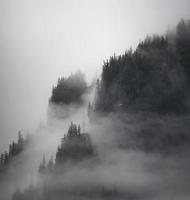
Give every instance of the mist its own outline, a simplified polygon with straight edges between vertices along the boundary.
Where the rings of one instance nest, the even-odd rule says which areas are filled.
[[[128,48],[135,47],[139,40],[143,40],[146,35],[156,33],[160,34],[173,27],[182,18],[189,18],[189,10],[190,4],[188,0],[165,1],[161,0],[156,1],[144,0],[140,3],[137,1],[107,1],[89,1],[85,0],[77,1],[48,1],[0,0],[0,7],[0,87],[1,95],[0,104],[1,112],[0,116],[1,138],[0,148],[2,152],[7,148],[6,145],[13,137],[15,139],[19,130],[25,132],[33,130],[37,127],[40,121],[46,121],[47,101],[52,87],[55,83],[58,77],[64,75],[68,76],[72,72],[80,69],[86,73],[86,77],[89,81],[101,73],[101,67],[103,60],[107,59],[110,55],[123,53]]]
[[[86,160],[82,160],[76,164],[68,163],[62,166],[58,166],[56,173],[39,174],[38,167],[45,153],[46,163],[53,154],[54,158],[57,146],[60,140],[67,131],[70,120],[80,122],[81,114],[85,107],[82,107],[74,113],[72,113],[71,118],[62,119],[59,114],[56,118],[52,118],[50,123],[38,129],[34,135],[33,145],[16,159],[13,172],[8,171],[8,182],[3,182],[5,185],[5,197],[10,197],[16,190],[20,192],[15,194],[15,199],[25,198],[26,199],[61,199],[63,196],[68,199],[88,199],[89,197],[93,199],[102,199],[106,198],[111,199],[156,199],[189,199],[189,184],[190,178],[188,166],[190,162],[188,146],[181,148],[175,148],[167,152],[158,149],[150,151],[146,151],[139,147],[138,138],[131,137],[144,127],[152,129],[152,124],[161,135],[167,133],[167,129],[172,130],[170,126],[174,126],[173,129],[177,134],[176,124],[182,132],[189,130],[188,125],[184,122],[188,119],[178,117],[168,118],[153,117],[144,119],[144,116],[134,115],[122,115],[98,116],[99,120],[98,123],[91,124],[86,131],[90,133],[95,151],[95,157]],[[156,144],[160,142],[158,137]],[[140,140],[141,145],[145,142]],[[23,195],[19,198],[18,193]],[[125,146],[122,142],[126,142]],[[140,124],[140,129],[137,124]],[[13,184],[11,189],[10,184]]]
[[[143,41],[148,35],[164,35],[167,31],[170,44],[174,42],[176,34],[174,30],[181,18],[190,19],[190,0],[143,0],[139,1],[135,0],[82,0],[56,1],[32,0],[0,0],[0,89],[1,93],[0,104],[0,147],[1,159],[5,160],[5,152],[18,147],[17,138],[19,130],[25,139],[30,141],[22,152],[12,157],[5,171],[1,161],[0,168],[0,200],[29,200],[33,199],[37,200],[60,199],[64,198],[81,200],[90,199],[144,199],[148,200],[171,199],[190,199],[189,186],[190,176],[188,167],[190,163],[189,150],[189,142],[190,116],[188,112],[189,104],[189,93],[188,76],[179,63],[175,62],[178,58],[173,58],[176,46],[171,44],[171,61],[162,49],[152,49],[150,58],[156,63],[163,58],[160,75],[153,77],[153,86],[160,88],[167,98],[169,92],[175,91],[178,95],[183,89],[185,110],[181,109],[181,103],[178,107],[181,113],[154,113],[149,110],[143,111],[155,104],[161,99],[155,97],[152,101],[151,88],[147,87],[145,92],[150,100],[147,107],[146,97],[135,102],[137,106],[135,112],[122,108],[126,105],[119,101],[114,105],[110,104],[113,110],[107,113],[99,112],[96,106],[98,93],[97,88],[98,79],[105,98],[99,97],[103,107],[111,102],[114,95],[122,96],[124,100],[129,101],[119,90],[117,83],[112,84],[109,91],[103,89],[102,73],[105,63],[109,62],[109,58],[119,60],[119,55],[125,54],[127,48],[132,53],[138,46],[139,42]],[[89,142],[94,154],[77,162],[71,160],[62,165],[57,164],[57,153],[61,147],[64,137],[69,137],[69,130],[75,123],[82,130],[77,130],[77,137],[81,136],[78,132],[87,134],[90,138]],[[74,97],[74,101],[63,102],[64,97],[60,102],[52,98],[59,82],[63,84],[78,71],[84,72],[85,85],[79,97]],[[81,85],[76,82],[63,89],[62,97],[74,94],[72,89]],[[45,172],[52,157],[52,170],[41,174],[39,168],[45,158]],[[142,47],[137,50],[143,57],[146,53]],[[163,67],[171,64],[174,70],[167,69]],[[168,108],[174,102],[166,102]],[[170,51],[166,47],[166,52]],[[111,96],[107,96],[110,91]]]

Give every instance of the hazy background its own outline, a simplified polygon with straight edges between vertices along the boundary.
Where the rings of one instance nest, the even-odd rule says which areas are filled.
[[[57,78],[63,75],[68,75],[73,71],[80,69],[86,73],[86,77],[90,81],[95,75],[100,73],[103,60],[107,58],[114,53],[118,54],[122,53],[131,46],[135,47],[139,40],[143,39],[146,35],[156,33],[160,34],[171,28],[182,18],[190,18],[190,0],[96,0],[15,0],[0,0],[0,151],[7,149],[10,140],[15,139],[17,135],[17,131],[21,129],[25,132],[34,130],[40,122],[46,120],[46,116],[48,99],[51,93],[52,85],[56,84]]]

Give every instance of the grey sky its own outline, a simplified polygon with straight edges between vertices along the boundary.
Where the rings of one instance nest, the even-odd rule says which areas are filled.
[[[138,41],[143,39],[146,35],[156,33],[160,34],[165,32],[168,28],[172,28],[182,18],[190,18],[190,0],[82,0],[0,0],[0,90],[1,94],[0,103],[0,151],[6,147],[11,139],[15,138],[19,129],[25,131],[34,129],[40,121],[45,119],[46,110],[48,98],[50,96],[52,85],[55,84],[58,77],[63,75],[67,75],[73,71],[80,69],[85,72],[88,79],[89,80],[100,71],[103,60],[107,58],[114,53],[119,54],[123,52],[131,46],[134,48]]]

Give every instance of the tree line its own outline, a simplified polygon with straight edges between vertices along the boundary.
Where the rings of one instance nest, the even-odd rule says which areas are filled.
[[[72,162],[74,163],[82,161],[84,159],[90,158],[95,155],[93,146],[92,146],[89,134],[85,133],[82,133],[81,130],[80,123],[79,125],[75,125],[72,121],[68,130],[67,135],[66,133],[62,139],[61,137],[61,143],[62,144],[58,145],[55,159],[55,164],[52,155],[50,159],[46,164],[45,154],[40,164],[39,171],[42,175],[44,173],[46,174],[57,169],[63,167],[65,163]]]
[[[4,153],[1,153],[0,160],[0,169],[2,169],[6,167],[11,161],[12,160],[18,155],[21,153],[22,153],[25,148],[27,143],[28,143],[28,139],[24,139],[23,135],[22,134],[20,130],[18,133],[18,137],[17,142],[15,142],[13,141],[9,146],[9,151],[5,151]]]
[[[52,92],[51,99],[50,97],[50,102],[57,104],[66,104],[77,103],[81,103],[82,101],[82,95],[86,92],[87,86],[84,74],[79,71],[75,73],[70,75],[68,78],[63,77],[58,79],[57,85],[53,87]]]
[[[170,112],[177,113],[189,112],[189,107],[188,103],[190,83],[190,21],[186,20],[181,20],[178,24],[175,31],[168,33],[163,36],[153,35],[155,36],[148,36],[144,41],[140,42],[135,50],[129,49],[122,55],[117,56],[115,55],[110,57],[109,60],[104,61],[102,72],[101,79],[97,81],[96,88],[96,96],[94,109],[98,112],[110,112],[118,110],[147,111],[161,113],[166,113]]]

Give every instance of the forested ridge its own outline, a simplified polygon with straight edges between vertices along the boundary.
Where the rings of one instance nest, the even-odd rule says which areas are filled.
[[[9,150],[4,152],[5,153],[1,153],[0,160],[0,173],[4,171],[10,164],[11,166],[12,160],[16,159],[16,157],[24,151],[29,142],[29,138],[27,136],[26,140],[21,133],[21,131],[18,132],[18,137],[17,142],[13,141],[9,146]]]
[[[95,155],[95,151],[92,145],[90,135],[86,133],[81,132],[81,129],[79,124],[77,127],[77,125],[72,122],[68,130],[67,134],[63,134],[65,135],[61,138],[61,143],[62,144],[58,145],[56,154],[55,158],[55,162],[54,164],[53,157],[51,157],[47,164],[46,162],[45,155],[44,155],[41,163],[39,167],[39,171],[41,174],[55,172],[62,167],[63,167],[69,163],[73,165],[74,165],[86,159],[93,158]],[[59,172],[63,174],[63,171]]]
[[[190,80],[190,21],[186,20],[181,20],[174,31],[162,36],[155,35],[153,36],[148,36],[144,41],[140,42],[135,50],[129,49],[123,55],[115,56],[117,55],[111,56],[109,60],[104,61],[102,72],[101,79],[97,81],[97,96],[95,102],[95,112],[110,112],[119,110],[142,111],[161,113],[180,113],[189,112],[189,103],[188,103],[190,91],[189,92]]]
[[[90,131],[82,131],[80,125],[71,123],[66,133],[62,130],[66,127],[60,126],[58,130],[62,135],[61,142],[54,151],[54,156],[50,155],[49,160],[45,160],[48,152],[38,152],[42,161],[36,164],[37,184],[29,185],[14,191],[13,200],[24,200],[77,199],[81,200],[92,199],[96,200],[110,199],[155,199],[160,191],[156,184],[163,184],[161,188],[167,187],[173,191],[167,184],[177,187],[168,181],[174,180],[167,177],[166,181],[160,181],[160,177],[154,182],[150,176],[163,176],[164,171],[166,175],[170,169],[171,174],[178,177],[178,166],[169,161],[166,165],[169,169],[165,169],[164,161],[168,161],[167,156],[176,156],[189,153],[190,135],[189,137],[190,121],[189,113],[190,109],[190,20],[181,20],[174,30],[162,36],[158,35],[149,36],[139,43],[135,50],[129,49],[122,55],[115,55],[104,61],[101,76],[96,83],[94,102],[89,102],[88,115],[90,119]],[[77,105],[73,115],[66,115],[58,120],[64,123],[72,117],[76,119],[75,113],[78,108],[87,109],[83,98],[89,91],[84,75],[79,71],[67,77],[59,78],[56,85],[52,89],[52,93],[48,103],[52,108],[51,112],[55,111],[56,118],[53,114],[52,120],[56,120],[61,109],[69,113],[69,109]],[[6,169],[11,160],[24,151],[29,141],[19,132],[18,141],[10,144],[9,151],[2,154],[0,169]],[[39,142],[38,146],[49,145],[48,134],[57,133],[53,126],[47,122],[47,127],[43,127],[42,132],[48,131],[43,136],[43,142]],[[36,145],[41,135],[36,135],[36,141]],[[157,186],[151,188],[152,184]],[[50,131],[44,130],[50,128]]]
[[[69,77],[62,77],[58,79],[57,85],[53,87],[52,92],[52,96],[51,94],[50,101],[51,103],[60,104],[65,104],[67,105],[73,103],[81,103],[82,101],[82,95],[86,92],[87,86],[84,75],[79,71],[75,73],[70,75]]]

